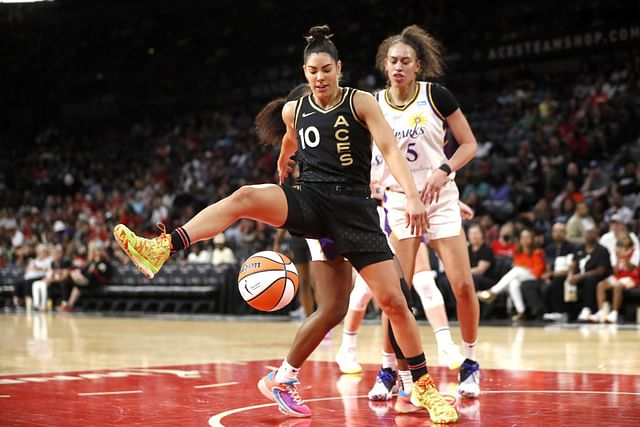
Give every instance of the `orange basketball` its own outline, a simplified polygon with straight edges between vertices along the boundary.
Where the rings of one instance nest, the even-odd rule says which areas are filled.
[[[298,274],[295,266],[288,257],[277,252],[271,251],[262,251],[254,254],[245,261],[241,267],[238,278],[238,286],[243,299],[252,307],[261,311],[274,311],[282,309],[292,301],[298,289]]]

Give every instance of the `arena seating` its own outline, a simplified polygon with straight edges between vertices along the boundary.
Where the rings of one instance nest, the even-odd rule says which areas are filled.
[[[133,265],[115,265],[111,281],[108,285],[92,288],[83,294],[75,309],[88,312],[106,312],[179,313],[191,314],[200,313],[234,313],[239,309],[238,301],[239,297],[233,293],[237,276],[237,267],[233,265],[214,266],[210,264],[169,264],[151,281],[147,280]],[[14,287],[23,278],[24,270],[17,268],[0,268],[0,294],[5,307],[9,304]]]

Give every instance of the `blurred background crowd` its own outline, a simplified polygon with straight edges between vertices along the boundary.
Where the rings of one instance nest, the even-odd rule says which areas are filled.
[[[525,6],[490,2],[410,1],[390,13],[382,0],[334,3],[323,13],[310,4],[286,8],[270,2],[157,2],[137,1],[125,7],[105,1],[87,2],[58,1],[48,4],[13,6],[0,5],[1,57],[0,139],[0,267],[29,267],[42,245],[85,270],[96,252],[110,264],[125,262],[110,236],[114,224],[124,223],[136,231],[155,236],[159,221],[172,230],[205,206],[228,195],[241,185],[274,181],[278,148],[257,143],[252,121],[259,108],[303,80],[301,69],[302,34],[312,23],[325,22],[331,26],[344,63],[344,83],[367,91],[384,87],[384,77],[373,71],[376,46],[388,35],[413,22],[423,26],[444,43],[448,75],[440,81],[455,94],[479,142],[478,156],[456,177],[462,200],[475,210],[479,236],[499,262],[484,273],[492,278],[478,289],[490,304],[501,291],[488,292],[514,266],[519,254],[546,248],[544,270],[534,279],[551,284],[556,254],[549,245],[558,244],[555,224],[561,224],[573,254],[599,240],[610,254],[608,267],[589,288],[582,319],[599,314],[598,283],[618,271],[615,244],[629,236],[628,259],[637,268],[640,215],[640,33],[637,20],[639,6],[630,2],[552,2],[544,0]],[[273,247],[274,228],[242,219],[215,242],[202,242],[171,262],[198,263],[239,263],[252,252]],[[527,314],[538,317],[559,312],[544,293],[541,303],[525,291]],[[531,243],[523,243],[523,230],[531,234]],[[612,244],[603,236],[614,230]],[[265,27],[265,20],[282,24]],[[509,303],[519,298],[510,292]]]

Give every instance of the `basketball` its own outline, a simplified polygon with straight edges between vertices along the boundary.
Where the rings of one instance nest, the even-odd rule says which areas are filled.
[[[298,274],[294,264],[285,255],[272,251],[261,251],[250,256],[241,266],[238,278],[238,286],[242,297],[249,305],[257,310],[268,312],[280,310],[290,303],[298,290]]]

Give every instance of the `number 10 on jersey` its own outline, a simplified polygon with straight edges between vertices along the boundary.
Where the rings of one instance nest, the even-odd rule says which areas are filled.
[[[335,132],[336,151],[341,166],[346,167],[352,165],[354,162],[351,151],[351,145],[349,139],[349,130],[345,127],[340,126]],[[301,128],[298,132],[300,141],[302,145],[302,149],[318,147],[320,140],[320,134],[318,130],[315,126],[310,126],[306,128]],[[334,126],[335,127],[343,124],[348,126],[348,124],[342,115],[341,115]]]

